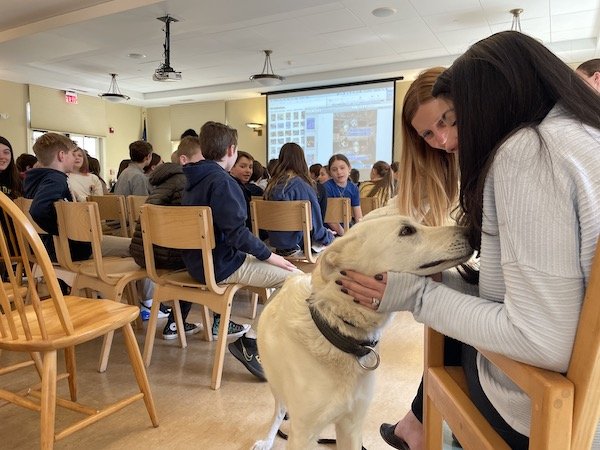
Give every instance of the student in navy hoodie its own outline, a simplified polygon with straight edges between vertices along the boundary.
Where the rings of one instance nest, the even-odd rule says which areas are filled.
[[[183,205],[211,206],[215,239],[215,247],[213,251],[213,262],[216,281],[226,283],[239,283],[256,287],[279,288],[287,277],[298,271],[294,265],[282,257],[271,252],[261,240],[253,235],[246,226],[247,215],[246,202],[242,190],[235,179],[228,173],[235,163],[237,156],[237,130],[220,123],[211,121],[204,124],[201,129],[200,136],[201,147],[205,160],[185,166],[183,169],[188,181],[183,198]],[[265,381],[264,373],[259,358],[255,339],[248,337],[252,330],[228,346],[229,350],[253,375]],[[199,250],[185,250],[182,256],[187,269],[190,275],[201,282],[205,282],[202,259]]]
[[[303,149],[298,144],[289,142],[283,145],[280,151],[277,165],[265,190],[265,199],[279,201],[309,200],[311,206],[312,226],[311,239],[313,243],[324,245],[330,244],[334,237],[332,232],[324,226],[321,211],[318,200],[315,181],[310,176]],[[276,248],[276,253],[285,256],[290,256],[299,251],[303,248],[303,232],[269,232],[269,239],[271,246]]]
[[[29,170],[24,181],[24,193],[26,198],[33,199],[30,209],[30,213],[34,221],[49,234],[40,236],[52,260],[57,261],[52,236],[58,234],[57,214],[53,204],[58,200],[74,201],[67,182],[67,174],[72,170],[75,158],[73,153],[78,147],[65,136],[55,133],[45,133],[36,140],[33,147],[34,152],[38,160],[40,167]],[[129,256],[129,247],[130,239],[116,236],[102,236],[102,255],[107,256]],[[69,241],[72,260],[85,260],[91,256],[91,247],[89,243],[74,241]]]

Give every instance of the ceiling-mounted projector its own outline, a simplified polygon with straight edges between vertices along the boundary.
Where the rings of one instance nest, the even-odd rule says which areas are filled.
[[[165,23],[165,32],[164,55],[165,60],[155,71],[152,77],[154,81],[178,81],[182,79],[181,73],[174,70],[170,65],[170,23],[179,21],[168,15],[162,17],[156,18]]]
[[[181,72],[175,72],[172,68],[168,67],[169,68],[159,67],[155,72],[152,77],[154,81],[178,81],[182,79]]]

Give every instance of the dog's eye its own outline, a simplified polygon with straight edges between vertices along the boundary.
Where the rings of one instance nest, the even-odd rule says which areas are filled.
[[[412,235],[416,233],[416,228],[407,224],[400,229],[399,236],[408,236]]]

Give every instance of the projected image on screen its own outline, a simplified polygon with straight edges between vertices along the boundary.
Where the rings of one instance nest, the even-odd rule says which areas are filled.
[[[393,124],[394,81],[383,83],[358,85],[289,93],[268,95],[268,159],[277,158],[281,146],[287,142],[296,142],[304,148],[308,165],[316,163],[326,164],[333,153],[342,153],[347,156],[353,167],[361,170],[361,179],[368,179],[369,172],[374,162],[381,160],[392,162]]]

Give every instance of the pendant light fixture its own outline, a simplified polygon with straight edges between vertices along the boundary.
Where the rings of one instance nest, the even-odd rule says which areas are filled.
[[[130,98],[129,96],[122,94],[118,86],[116,79],[117,74],[111,72],[111,80],[109,88],[107,92],[99,94],[99,96],[111,102],[116,103],[123,102],[129,100]]]
[[[512,21],[510,30],[515,31],[522,32],[521,28],[520,17],[524,10],[520,8],[516,8],[509,11],[512,15]]]
[[[265,56],[265,60],[263,66],[262,73],[250,76],[250,80],[254,81],[263,86],[272,86],[280,84],[286,77],[274,74],[270,56],[272,54],[272,50],[263,50]]]

